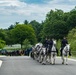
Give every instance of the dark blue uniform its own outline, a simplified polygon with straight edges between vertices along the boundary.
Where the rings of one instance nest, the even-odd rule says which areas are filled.
[[[68,44],[68,41],[64,38],[61,42],[61,55],[62,57],[62,52],[63,48],[67,45],[65,44]]]
[[[48,43],[49,49],[49,51],[50,53],[53,45],[53,40],[49,40]]]
[[[44,42],[44,46],[45,46],[47,50],[48,46],[48,40],[47,38]]]

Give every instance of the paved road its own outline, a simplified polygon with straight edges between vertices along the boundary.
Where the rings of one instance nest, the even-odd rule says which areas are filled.
[[[0,75],[76,75],[76,61],[73,61],[69,60],[69,65],[62,65],[61,63],[61,59],[59,58],[56,59],[56,65],[52,65],[48,64],[46,65],[42,65],[36,61],[29,57],[23,56],[19,57],[21,56],[14,57],[16,56],[12,57],[0,57],[0,60],[4,61],[3,62],[1,67],[0,68]]]

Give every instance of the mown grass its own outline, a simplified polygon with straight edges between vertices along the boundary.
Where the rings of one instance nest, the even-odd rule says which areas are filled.
[[[19,50],[22,48],[20,47],[22,46],[18,45],[7,46],[9,45],[6,46],[2,49],[6,49],[8,51]]]

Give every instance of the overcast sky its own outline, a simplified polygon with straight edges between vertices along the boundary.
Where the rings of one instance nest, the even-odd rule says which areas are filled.
[[[29,22],[33,20],[35,20],[39,22],[41,22],[45,20],[45,17],[48,12],[52,9],[55,10],[56,9],[60,9],[64,11],[64,12],[68,12],[73,9],[76,5],[76,0],[0,0],[0,28],[3,28],[4,29],[9,27],[10,25],[16,23],[14,22],[18,22],[23,23],[25,21],[23,20],[28,20]]]

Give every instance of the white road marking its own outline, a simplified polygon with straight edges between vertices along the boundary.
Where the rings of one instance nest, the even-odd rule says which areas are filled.
[[[2,63],[1,59],[0,62],[0,68],[2,64]]]

